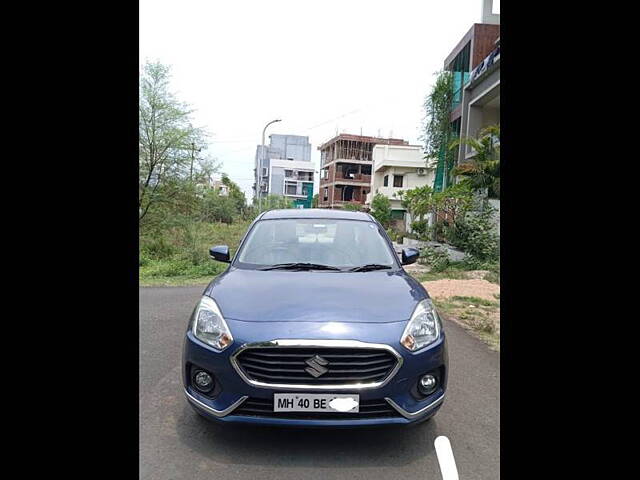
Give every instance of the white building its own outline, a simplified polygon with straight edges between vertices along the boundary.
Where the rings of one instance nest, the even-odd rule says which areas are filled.
[[[313,195],[314,165],[311,159],[311,145],[307,136],[271,134],[269,138],[269,145],[265,146],[258,145],[255,159],[258,172],[260,189],[259,194],[263,199],[268,195],[282,195],[294,201],[297,207],[310,208]],[[255,193],[256,184],[253,188]]]
[[[229,187],[226,185],[220,180],[214,180],[211,185],[214,190],[218,190],[219,194],[223,196],[228,196],[229,194]]]
[[[371,180],[371,190],[366,199],[366,205],[371,207],[371,203],[376,193],[382,194],[391,200],[392,214],[392,219],[396,221],[398,227],[408,230],[412,220],[397,195],[400,190],[404,191],[427,185],[433,186],[435,175],[435,165],[430,163],[427,167],[422,147],[417,145],[392,145],[376,144],[373,149],[372,155],[373,163],[373,174]]]
[[[310,161],[305,161],[274,159],[270,159],[269,163],[268,178],[268,190],[271,194],[282,195],[292,201],[299,208],[311,208],[312,204],[314,181],[314,164]]]

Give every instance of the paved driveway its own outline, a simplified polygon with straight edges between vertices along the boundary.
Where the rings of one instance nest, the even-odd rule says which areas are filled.
[[[399,478],[404,480],[441,478],[433,443],[436,436],[445,435],[450,439],[461,480],[481,479],[488,480],[499,479],[499,383],[500,377],[499,356],[452,322],[446,321],[445,327],[448,337],[450,372],[447,399],[437,415],[427,423],[416,427],[334,431],[307,429],[303,430],[229,426],[210,423],[192,411],[184,398],[180,375],[182,340],[188,317],[205,287],[140,288],[140,478],[147,480],[182,479],[197,480],[258,479],[262,480],[309,479],[389,480]]]

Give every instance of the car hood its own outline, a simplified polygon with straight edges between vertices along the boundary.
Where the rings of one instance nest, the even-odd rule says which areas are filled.
[[[380,271],[358,272],[294,271],[265,271],[238,269],[231,267],[216,279],[205,289],[205,294],[215,299],[224,317],[234,320],[258,322],[363,322],[375,323],[404,321],[409,319],[418,302],[429,296],[421,284],[401,270],[392,272]]]

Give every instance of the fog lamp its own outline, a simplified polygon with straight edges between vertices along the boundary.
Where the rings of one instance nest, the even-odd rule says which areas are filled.
[[[434,392],[436,388],[437,384],[436,378],[429,374],[422,376],[419,382],[419,391],[425,395],[428,395]]]
[[[214,384],[212,376],[208,373],[202,370],[197,370],[194,376],[194,383],[197,389],[202,392],[210,392],[213,388]]]

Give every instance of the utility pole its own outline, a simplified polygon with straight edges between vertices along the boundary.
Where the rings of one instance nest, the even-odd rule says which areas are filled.
[[[192,142],[191,148],[192,146],[192,152],[190,170],[190,182],[193,183],[193,168],[195,156],[196,149],[195,145],[196,144]],[[197,152],[201,152],[201,148],[199,148],[198,150],[197,148]]]
[[[258,200],[259,212],[261,212],[261,198],[260,183],[260,179],[262,175],[262,162],[264,154],[265,144],[265,133],[268,126],[274,123],[282,121],[281,119],[276,119],[267,123],[263,129],[260,153],[256,170],[256,195],[258,196]]]

